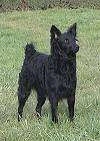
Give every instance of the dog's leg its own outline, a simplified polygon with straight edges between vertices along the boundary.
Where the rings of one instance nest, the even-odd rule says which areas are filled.
[[[18,100],[19,104],[18,109],[18,120],[19,122],[22,117],[22,114],[24,106],[30,94],[31,90],[31,88],[28,88],[22,85],[19,85],[18,94]]]
[[[23,108],[25,104],[26,101],[25,98],[19,98],[18,102],[19,100],[18,113],[18,120],[19,122],[22,117]]]
[[[44,104],[46,100],[45,94],[44,96],[42,89],[41,91],[37,93],[37,100],[36,113],[38,118],[41,117],[41,111],[42,107]]]
[[[70,121],[73,121],[74,115],[74,111],[75,99],[75,95],[70,95],[72,96],[68,96],[67,99],[68,105],[69,115]]]
[[[56,97],[54,96],[50,96],[49,99],[51,106],[52,120],[54,123],[58,123],[58,118],[57,111],[58,101]]]

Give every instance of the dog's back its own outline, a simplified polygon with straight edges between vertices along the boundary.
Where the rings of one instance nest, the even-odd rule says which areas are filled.
[[[33,74],[35,71],[35,74],[38,70],[38,67],[40,69],[46,61],[47,60],[49,55],[47,55],[43,53],[37,52],[34,45],[31,43],[32,44],[27,44],[25,48],[25,57],[24,62],[25,60],[25,65],[23,65],[23,66],[27,65],[26,66],[28,65],[29,71],[32,66],[32,68]]]
[[[21,72],[20,74],[20,81],[29,81],[26,83],[30,83],[28,84],[32,86],[30,87],[34,87],[37,91],[37,87],[40,87],[41,84],[43,87],[44,79],[44,68],[47,63],[46,63],[48,60],[49,55],[44,54],[36,51],[35,46],[31,43],[32,44],[27,44],[25,48],[25,58],[23,63]],[[22,80],[21,78],[22,76],[23,78]],[[25,87],[27,87],[26,85]]]

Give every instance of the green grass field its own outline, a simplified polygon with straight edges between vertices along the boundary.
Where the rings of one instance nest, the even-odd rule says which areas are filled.
[[[75,10],[55,9],[49,10],[43,11],[33,11],[23,12],[1,13],[0,16],[0,141],[100,141],[100,10],[80,9]],[[42,119],[38,121],[34,114],[36,102],[36,94],[34,90],[26,103],[23,114],[23,120],[18,124],[17,117],[17,108],[18,104],[17,97],[18,77],[24,57],[24,51],[23,47],[25,46],[27,42],[33,42],[36,46],[37,50],[49,54],[50,46],[50,33],[49,33],[51,25],[54,24],[64,31],[76,21],[78,26],[77,33],[78,31],[77,37],[79,41],[80,49],[79,53],[77,55],[77,71],[78,79],[76,96],[75,117],[74,123],[70,123],[68,120],[68,113],[66,101],[59,103],[58,111],[59,113],[59,124],[52,124],[51,121],[50,106],[48,100],[44,106],[42,112]]]

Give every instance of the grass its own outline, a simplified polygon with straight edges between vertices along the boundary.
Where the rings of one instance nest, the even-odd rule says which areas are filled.
[[[0,16],[0,141],[59,141],[100,141],[100,10],[80,9],[75,10],[61,9],[51,9],[44,11],[33,11],[23,12],[1,13]],[[54,24],[64,31],[76,21],[78,25],[78,35],[80,50],[77,56],[77,64],[78,80],[76,96],[75,117],[74,123],[70,123],[68,120],[68,112],[66,104],[66,101],[59,103],[59,125],[55,124],[55,125],[51,123],[50,109],[48,101],[46,103],[43,108],[42,115],[43,115],[42,119],[38,121],[33,114],[35,109],[36,101],[36,94],[34,90],[26,104],[24,110],[23,116],[24,116],[23,120],[19,124],[17,121],[17,108],[18,104],[17,99],[18,75],[20,71],[24,56],[24,51],[23,46],[25,46],[27,42],[33,41],[35,44],[38,51],[44,52],[49,54],[50,47],[49,43],[50,39],[49,33],[51,25]]]

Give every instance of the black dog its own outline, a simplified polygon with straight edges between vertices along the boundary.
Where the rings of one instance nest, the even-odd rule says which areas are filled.
[[[72,122],[74,115],[75,94],[76,88],[76,80],[77,82],[76,75],[76,53],[78,52],[79,48],[79,47],[76,43],[76,23],[75,23],[64,33],[62,34],[59,29],[57,29],[53,24],[50,31],[51,33],[51,54],[49,55],[43,54],[36,51],[33,45],[34,44],[27,44],[25,50],[25,57],[21,72],[19,75],[19,79],[18,98],[19,103],[18,112],[18,122],[22,116],[23,108],[25,104],[25,103],[29,96],[33,88],[36,90],[37,94],[37,103],[36,110],[37,116],[41,116],[41,110],[44,103],[45,103],[46,98],[47,96],[49,100],[51,105],[52,121],[56,123],[56,122],[58,122],[57,110],[57,106],[60,99],[66,98],[68,103],[69,117]]]

